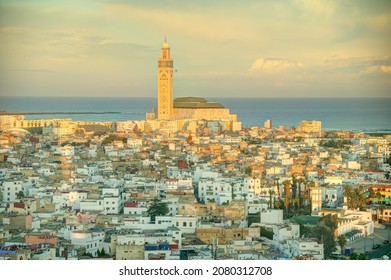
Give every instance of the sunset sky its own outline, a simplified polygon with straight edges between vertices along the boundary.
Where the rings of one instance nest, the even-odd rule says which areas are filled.
[[[115,1],[93,0],[89,1],[69,0],[36,1],[26,0],[0,0],[0,96],[44,96],[155,97],[157,93],[157,61],[165,35],[170,46],[175,68],[174,96],[232,97],[391,97],[391,0],[325,1],[306,0],[268,1],[198,1]]]

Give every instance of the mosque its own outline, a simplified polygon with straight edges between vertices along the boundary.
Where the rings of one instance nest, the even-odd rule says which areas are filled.
[[[210,102],[204,98],[194,97],[181,97],[174,99],[174,75],[173,60],[170,53],[170,47],[166,40],[161,47],[161,55],[158,61],[158,94],[157,107],[154,112],[146,114],[146,121],[153,125],[153,127],[160,126],[155,123],[158,122],[169,123],[172,128],[177,122],[178,126],[178,130],[182,130],[181,124],[185,123],[184,121],[217,121],[221,122],[223,129],[221,130],[229,130],[233,131],[241,129],[241,122],[238,122],[236,114],[230,114],[230,110],[226,108],[221,104],[217,102]]]

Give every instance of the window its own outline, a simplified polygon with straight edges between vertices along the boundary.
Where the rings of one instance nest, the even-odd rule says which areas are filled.
[[[189,227],[192,227],[193,226],[192,222],[189,222]]]
[[[187,222],[183,222],[183,227],[187,227]]]
[[[178,227],[179,226],[179,222],[176,222],[176,226]]]

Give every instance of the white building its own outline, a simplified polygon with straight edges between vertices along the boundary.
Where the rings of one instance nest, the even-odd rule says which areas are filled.
[[[23,195],[26,195],[28,193],[28,189],[31,185],[31,183],[27,181],[21,180],[15,179],[17,180],[8,180],[3,182],[1,188],[2,196],[4,201],[7,202],[14,202],[18,200],[18,196],[19,192],[23,192]]]
[[[298,224],[294,224],[290,223],[292,224],[285,224],[273,225],[273,241],[276,247],[282,249],[282,245],[286,240],[299,239],[300,237],[300,227]]]
[[[89,211],[96,212],[103,212],[105,209],[103,201],[103,199],[85,199],[80,202],[80,211],[83,212],[91,212]]]
[[[287,243],[289,250],[284,251],[284,255],[288,255],[290,257],[294,257],[309,256],[313,259],[316,260],[323,260],[324,258],[324,244],[320,242],[316,239],[306,238],[302,238],[300,239],[296,239],[287,241]]]
[[[222,205],[224,203],[229,203],[232,199],[232,187],[230,183],[227,179],[221,178],[210,179],[212,178],[200,178],[198,185],[198,190],[199,200],[206,202],[204,203],[211,202],[215,201],[218,205]]]
[[[71,244],[76,246],[85,248],[86,253],[89,253],[93,255],[93,256],[97,256],[97,251],[101,249],[103,245],[105,234],[103,231],[91,231],[78,230],[70,232],[70,236]]]
[[[260,212],[260,223],[263,224],[282,224],[283,222],[283,210],[281,209],[269,209]]]
[[[200,221],[199,217],[195,216],[184,216],[178,215],[170,218],[172,218],[172,225],[175,227],[179,228],[181,232],[186,233],[195,233],[196,228],[200,227]]]

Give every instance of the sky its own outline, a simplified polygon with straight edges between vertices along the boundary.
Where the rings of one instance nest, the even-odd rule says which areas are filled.
[[[391,97],[391,0],[337,0],[235,1],[231,0],[219,1],[200,0],[196,1],[157,0],[153,1],[55,0],[48,1],[34,0],[0,0],[0,96],[157,97],[157,61],[165,36],[170,46],[175,68],[174,97],[188,96],[211,97]]]

